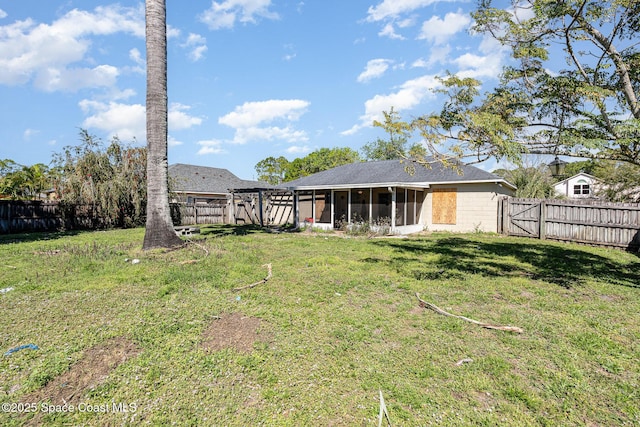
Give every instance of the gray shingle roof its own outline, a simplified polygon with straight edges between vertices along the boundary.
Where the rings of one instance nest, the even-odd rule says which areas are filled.
[[[408,163],[397,160],[388,160],[384,161],[362,162],[344,165],[282,184],[286,187],[296,189],[378,185],[382,186],[393,185],[423,185],[443,183],[454,183],[489,182],[504,183],[513,189],[513,186],[497,175],[485,171],[473,166],[461,164],[460,169],[462,174],[460,176],[454,169],[445,167],[439,162],[433,163],[431,169],[417,164],[413,174],[408,173],[407,168]]]
[[[229,193],[231,189],[239,189],[261,187],[267,186],[265,182],[256,181],[242,180],[228,170],[220,168],[182,164],[179,163],[168,166],[168,172],[176,191],[200,193],[209,193],[222,194]]]

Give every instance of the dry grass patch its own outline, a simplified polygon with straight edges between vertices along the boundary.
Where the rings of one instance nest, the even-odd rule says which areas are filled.
[[[213,352],[229,348],[237,351],[241,353],[250,353],[254,348],[255,342],[267,342],[271,340],[270,334],[261,327],[263,321],[258,318],[244,315],[236,312],[222,316],[218,319],[213,320],[209,327],[203,333],[203,340],[202,345],[205,350]]]

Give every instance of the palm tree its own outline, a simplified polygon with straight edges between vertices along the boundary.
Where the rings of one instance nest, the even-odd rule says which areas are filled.
[[[172,222],[168,197],[168,170],[167,145],[168,112],[167,89],[167,52],[166,29],[166,0],[146,0],[146,13],[147,88],[146,107],[147,137],[148,154],[147,163],[147,205],[146,228],[143,246],[144,250],[155,248],[169,248],[181,245],[182,241],[175,233]]]

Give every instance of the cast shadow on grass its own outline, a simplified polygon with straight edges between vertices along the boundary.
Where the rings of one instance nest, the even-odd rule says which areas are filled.
[[[213,237],[236,236],[248,235],[249,234],[266,233],[265,229],[257,225],[249,224],[243,225],[217,224],[215,225],[200,226],[200,233],[202,236]]]
[[[570,247],[554,244],[534,243],[530,241],[517,242],[509,241],[498,241],[488,242],[456,237],[448,237],[431,240],[425,239],[402,241],[378,241],[374,243],[390,247],[401,255],[390,262],[401,266],[413,261],[415,266],[420,265],[421,255],[434,254],[440,255],[436,265],[426,265],[410,270],[410,274],[417,280],[460,277],[466,274],[480,274],[486,276],[523,276],[556,284],[565,288],[570,288],[582,284],[588,277],[595,277],[612,284],[640,289],[640,262],[620,263],[605,257]]]
[[[23,243],[54,240],[77,235],[84,233],[93,232],[90,230],[73,230],[69,231],[49,232],[36,232],[24,233],[6,234],[0,235],[0,245],[4,244]]]

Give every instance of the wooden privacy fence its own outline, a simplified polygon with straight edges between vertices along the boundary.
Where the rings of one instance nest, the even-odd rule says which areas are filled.
[[[636,251],[640,248],[640,204],[606,202],[595,200],[558,200],[511,198],[500,198],[498,213],[498,231],[506,235],[575,242],[593,245],[623,248]]]
[[[172,205],[172,209],[178,209],[180,212],[179,221],[177,221],[174,214],[174,225],[181,225],[214,224],[221,224],[228,223],[228,207],[226,201],[222,201],[218,203],[204,204],[176,204]]]
[[[55,231],[65,229],[94,229],[106,226],[106,221],[98,216],[96,211],[92,206],[86,205],[64,206],[57,201],[21,200],[0,200],[0,234],[8,234],[26,232],[40,232]]]
[[[208,224],[258,224],[263,226],[284,225],[293,222],[293,195],[289,192],[274,190],[263,190],[255,193],[234,194],[232,199],[206,204],[193,204],[171,203],[171,212],[174,224],[178,226]],[[72,206],[68,205],[64,206],[57,201],[26,201],[0,200],[0,234],[8,234],[26,232],[44,232],[75,229],[95,229],[107,226],[118,226],[119,224],[108,223],[105,219],[99,217],[96,210],[91,206],[80,205]]]
[[[6,234],[35,231],[48,231],[63,228],[64,222],[57,202],[37,201],[24,201],[2,200],[0,203],[0,234]]]

